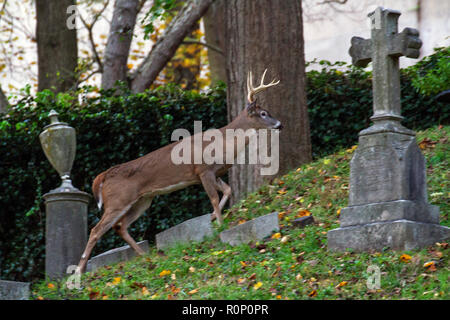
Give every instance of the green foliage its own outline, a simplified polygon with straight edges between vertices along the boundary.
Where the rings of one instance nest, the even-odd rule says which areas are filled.
[[[426,57],[416,64],[407,69],[407,74],[411,77],[412,84],[417,91],[424,95],[435,95],[445,90],[450,89],[450,47],[435,48],[435,54]]]
[[[72,179],[75,186],[91,194],[91,184],[96,175],[114,165],[132,160],[169,143],[172,131],[177,128],[185,128],[192,133],[194,120],[202,120],[204,129],[226,125],[225,91],[223,86],[216,88],[206,95],[181,90],[173,85],[157,90],[133,95],[122,88],[123,95],[113,95],[112,91],[102,91],[100,96],[89,97],[94,88],[85,88],[79,92],[81,103],[73,96],[63,93],[55,94],[48,90],[37,93],[35,97],[29,95],[20,100],[7,115],[0,119],[0,188],[2,192],[0,199],[0,279],[26,280],[42,276],[44,261],[45,210],[42,198],[43,194],[59,186],[60,180],[56,172],[49,164],[40,146],[38,135],[49,122],[48,113],[52,108],[61,114],[59,119],[74,127],[77,132],[77,150]],[[154,234],[186,219],[212,210],[207,197],[199,185],[155,199],[150,210],[129,229],[136,239],[153,239]],[[94,254],[123,245],[123,241],[111,230],[97,245]],[[93,200],[89,206],[88,224],[90,230],[99,220],[100,215]]]
[[[332,153],[342,146],[351,146],[357,142],[359,131],[370,126],[370,117],[373,113],[372,84],[372,74],[364,69],[355,67],[342,62],[331,63],[327,61],[314,61],[310,63],[321,65],[321,69],[307,72],[307,99],[311,132],[311,140],[314,157]],[[423,95],[414,88],[414,81],[419,79],[418,75],[432,74],[436,75],[447,72],[447,78],[450,73],[442,66],[446,52],[438,50],[434,55],[425,58],[415,65],[401,70],[401,92],[402,114],[404,118],[403,125],[410,129],[421,130],[437,124],[448,124],[450,120],[450,109],[435,100],[433,96]]]
[[[150,34],[152,34],[155,30],[154,26],[154,22],[159,19],[163,19],[163,20],[167,19],[170,15],[172,10],[181,3],[177,0],[154,0],[151,8],[146,14],[140,23],[143,23],[145,36],[144,35],[144,39],[149,39]]]

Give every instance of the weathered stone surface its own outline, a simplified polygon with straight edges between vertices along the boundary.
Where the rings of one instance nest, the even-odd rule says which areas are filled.
[[[359,225],[376,222],[402,220],[406,220],[429,223],[439,224],[439,207],[426,203],[407,200],[399,200],[380,203],[374,203],[358,206],[354,206],[343,208],[341,212],[340,219],[341,227]]]
[[[399,200],[409,200],[423,202],[427,202],[425,167],[425,160],[416,143],[415,137],[397,133],[387,133],[389,132],[363,136],[359,137],[359,145],[351,161],[350,183],[349,194],[349,206],[359,205]]]
[[[28,300],[30,293],[30,283],[3,280],[0,280],[0,300]]]
[[[128,245],[121,247],[110,250],[94,257],[89,260],[86,268],[87,272],[91,272],[103,266],[129,260],[136,256],[136,252]],[[148,241],[145,240],[137,243],[146,253],[149,249]]]
[[[253,219],[244,223],[231,228],[220,233],[220,238],[222,242],[227,243],[233,246],[238,245],[242,243],[247,243],[251,241],[256,241],[261,240],[270,235],[275,231],[279,231],[278,212],[273,212],[273,213]]]
[[[314,223],[314,219],[313,216],[304,216],[306,217],[302,217],[292,220],[292,225],[296,227],[304,227],[307,225],[312,224]]]
[[[46,254],[45,265],[46,275],[52,278],[58,278],[66,276],[67,267],[71,265],[77,265],[87,242],[87,210],[90,197],[87,193],[82,192],[74,188],[70,189],[66,192],[50,192],[44,195],[46,207]]]
[[[187,220],[175,226],[156,235],[156,245],[157,249],[163,249],[174,245],[178,243],[184,243],[192,241],[202,241],[206,237],[213,235],[213,230],[211,222],[211,214],[207,214],[198,217]]]
[[[343,251],[348,248],[358,251],[379,251],[386,247],[396,250],[410,250],[427,246],[444,240],[450,238],[450,228],[444,227],[437,224],[424,223],[405,220],[395,220],[397,221],[378,222],[355,226],[337,228],[328,232],[328,249],[332,250]]]

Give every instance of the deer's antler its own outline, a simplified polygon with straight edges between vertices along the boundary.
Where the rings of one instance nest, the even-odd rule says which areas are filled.
[[[264,80],[267,70],[268,69],[266,69],[263,74],[260,85],[254,89],[253,84],[252,72],[250,71],[248,75],[247,82],[248,96],[248,100],[250,103],[254,102],[254,96],[255,94],[264,90],[268,88],[276,85],[280,83],[280,80],[276,81],[274,80],[270,83],[266,85],[264,84]]]

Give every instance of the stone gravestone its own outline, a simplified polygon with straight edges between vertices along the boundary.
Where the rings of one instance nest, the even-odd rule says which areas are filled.
[[[28,300],[30,295],[30,283],[11,281],[4,280],[0,280],[0,300]]]
[[[136,256],[136,252],[128,245],[113,249],[112,249],[103,253],[93,257],[88,261],[86,269],[87,272],[91,272],[96,270],[104,266],[114,264],[119,262],[128,261]],[[149,249],[148,240],[145,240],[137,243],[137,245],[146,253]]]
[[[262,240],[266,237],[271,235],[275,231],[279,231],[278,212],[274,212],[257,218],[256,218],[226,230],[220,233],[220,238],[222,242],[227,243],[233,246],[238,245],[242,243],[247,243],[251,241],[257,241]]]
[[[349,206],[341,211],[341,227],[328,232],[328,248],[332,250],[343,250],[350,248],[357,251],[380,250],[386,247],[399,250],[408,250],[426,246],[450,237],[450,229],[439,225],[439,208],[429,204],[427,199],[426,172],[425,160],[416,142],[415,133],[400,124],[401,119],[399,61],[400,56],[417,58],[422,44],[417,30],[408,27],[398,34],[397,25],[400,12],[380,7],[369,15],[371,22],[371,39],[352,38],[350,52],[354,65],[365,67],[371,60],[373,64],[373,103],[374,115],[370,118],[375,124],[359,133],[359,145],[351,161],[349,197]]]
[[[163,249],[174,245],[178,243],[184,243],[192,241],[202,241],[205,237],[213,235],[213,231],[211,221],[211,214],[204,215],[187,220],[179,224],[156,235],[156,245],[157,249]]]

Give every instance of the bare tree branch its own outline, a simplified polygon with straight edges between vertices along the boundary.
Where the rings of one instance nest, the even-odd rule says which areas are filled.
[[[109,0],[105,2],[105,3],[101,10],[96,14],[94,16],[93,20],[90,24],[86,22],[86,21],[81,15],[81,13],[79,16],[81,21],[88,31],[88,36],[91,47],[94,54],[95,61],[96,61],[98,65],[100,70],[103,70],[103,64],[96,48],[95,43],[93,37],[93,28],[98,19],[103,13],[109,4]]]
[[[209,7],[214,0],[192,0],[187,2],[172,21],[169,26],[155,44],[150,52],[139,67],[135,73],[131,75],[131,88],[133,92],[142,92],[150,86],[167,63],[173,56],[177,49],[192,27],[206,12]]]

